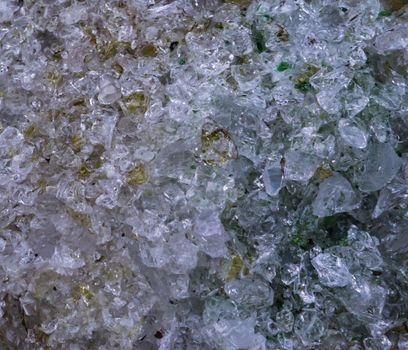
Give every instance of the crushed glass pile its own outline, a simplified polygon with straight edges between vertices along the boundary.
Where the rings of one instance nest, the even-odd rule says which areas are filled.
[[[406,1],[351,0],[0,0],[0,349],[40,349],[243,350],[361,349],[374,350],[408,349],[408,153],[408,7],[403,6]]]

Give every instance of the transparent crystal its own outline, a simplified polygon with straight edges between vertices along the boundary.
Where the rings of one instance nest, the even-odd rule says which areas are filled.
[[[369,86],[361,86],[356,82],[351,83],[345,98],[345,108],[347,111],[349,117],[353,117],[362,111],[367,105],[369,101],[369,92],[368,90],[372,87],[365,81],[362,83]],[[368,77],[365,79],[369,79]]]
[[[204,252],[213,257],[221,257],[226,255],[227,251],[225,243],[227,239],[224,228],[221,223],[215,212],[210,210],[203,210],[197,217],[194,225],[193,234],[194,240],[196,243]]]
[[[352,283],[353,277],[349,271],[344,261],[340,258],[332,254],[326,253],[322,253],[313,258],[312,263],[318,274],[320,282],[325,285],[329,287],[343,287],[347,285]]]
[[[376,191],[380,189],[390,182],[397,173],[400,167],[401,163],[400,159],[395,152],[391,145],[375,143],[369,146],[369,150],[368,157],[362,171],[358,173],[357,178],[361,191],[368,192]]]
[[[262,176],[266,192],[271,196],[276,196],[279,192],[280,189],[282,185],[282,178],[283,174],[282,169],[280,165],[275,163],[270,165],[266,166],[262,174]]]
[[[294,317],[291,311],[287,310],[282,310],[276,314],[274,325],[282,332],[287,333],[291,331],[293,327],[294,321]]]
[[[408,334],[404,334],[399,336],[398,346],[400,350],[404,350],[408,349]]]
[[[99,87],[100,91],[98,95],[98,99],[101,104],[105,105],[109,105],[117,101],[121,96],[121,94],[117,87],[112,83],[108,80],[103,80],[100,85]]]
[[[380,316],[383,310],[386,296],[386,290],[380,286],[361,279],[356,279],[352,287],[343,290],[339,289],[337,292],[347,310],[362,320],[374,320]]]
[[[86,7],[83,6],[73,5],[64,10],[60,15],[61,20],[64,24],[68,25],[72,25],[80,21],[81,20],[85,20],[87,17],[87,12]]]
[[[361,149],[366,148],[368,139],[367,135],[364,131],[349,120],[345,119],[341,119],[338,125],[339,131],[342,138],[347,145]]]
[[[0,4],[0,23],[12,20],[14,12],[19,8],[14,4],[8,1],[1,1]]]
[[[58,326],[58,320],[53,320],[46,324],[42,324],[41,327],[44,333],[49,334],[53,333],[57,328]]]
[[[319,91],[316,96],[320,106],[327,112],[331,114],[338,113],[342,109],[341,91],[347,87],[351,80],[351,75],[349,71],[342,69],[339,69],[317,76],[313,79],[312,84],[316,86]]]
[[[230,298],[232,300],[239,304],[244,304],[250,306],[262,305],[269,304],[273,304],[273,291],[265,284],[259,281],[255,280],[250,283],[246,280],[235,280],[227,284],[226,284],[224,288],[226,293]]]
[[[325,327],[322,320],[318,316],[317,312],[313,310],[306,310],[301,313],[294,326],[294,331],[300,339],[304,346],[309,346],[313,344],[317,344],[319,340],[323,335],[325,331]]]
[[[377,49],[381,52],[387,52],[401,49],[405,48],[408,43],[408,27],[405,25],[400,25],[395,27],[392,32],[383,33],[376,38],[376,45]]]
[[[350,211],[358,207],[359,203],[357,196],[350,183],[343,177],[336,173],[332,176],[331,176],[320,183],[318,193],[312,204],[313,210],[313,214],[319,217],[331,216],[332,215],[338,213]]]
[[[368,338],[364,340],[364,346],[366,350],[390,350],[392,346],[392,345],[391,341],[385,336],[381,338]]]
[[[251,65],[247,64],[245,65],[236,65],[232,67],[231,72],[232,70],[232,75],[237,82],[239,86],[242,91],[246,91],[255,89],[259,84],[261,79],[257,72],[257,69]]]
[[[64,274],[71,274],[73,269],[77,269],[84,266],[85,262],[80,256],[79,251],[74,251],[65,245],[61,247],[57,247],[54,252],[50,260],[51,265],[55,268],[57,272]]]
[[[226,42],[226,47],[229,52],[236,56],[240,56],[247,55],[251,53],[253,48],[249,31],[245,28],[234,28],[225,31],[224,35],[224,39]]]
[[[225,45],[221,38],[217,36],[216,40],[202,33],[198,33],[190,32],[186,37],[186,41],[192,55],[192,62],[198,73],[214,76],[220,74],[228,68],[232,60],[233,56],[227,51],[222,49]]]
[[[314,174],[319,164],[318,158],[313,155],[300,151],[289,151],[285,156],[285,165],[284,169],[285,179],[289,180],[300,181],[308,181]]]

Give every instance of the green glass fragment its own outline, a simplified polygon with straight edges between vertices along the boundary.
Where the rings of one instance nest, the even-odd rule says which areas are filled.
[[[295,84],[295,88],[302,92],[306,93],[306,92],[310,91],[312,87],[310,83],[307,81],[302,81]]]
[[[378,17],[387,17],[392,15],[392,11],[388,10],[383,10],[379,12]]]
[[[281,62],[277,67],[277,71],[280,72],[282,72],[288,69],[290,66],[288,62]]]
[[[262,32],[258,30],[254,25],[252,28],[252,40],[255,45],[257,52],[260,53],[265,52],[266,50],[265,38]]]

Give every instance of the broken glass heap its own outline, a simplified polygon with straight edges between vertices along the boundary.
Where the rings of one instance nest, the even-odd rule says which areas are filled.
[[[0,0],[0,348],[28,350],[114,350],[219,350],[381,350],[408,349],[408,58],[408,7],[405,0],[183,0],[163,1],[141,0]]]

